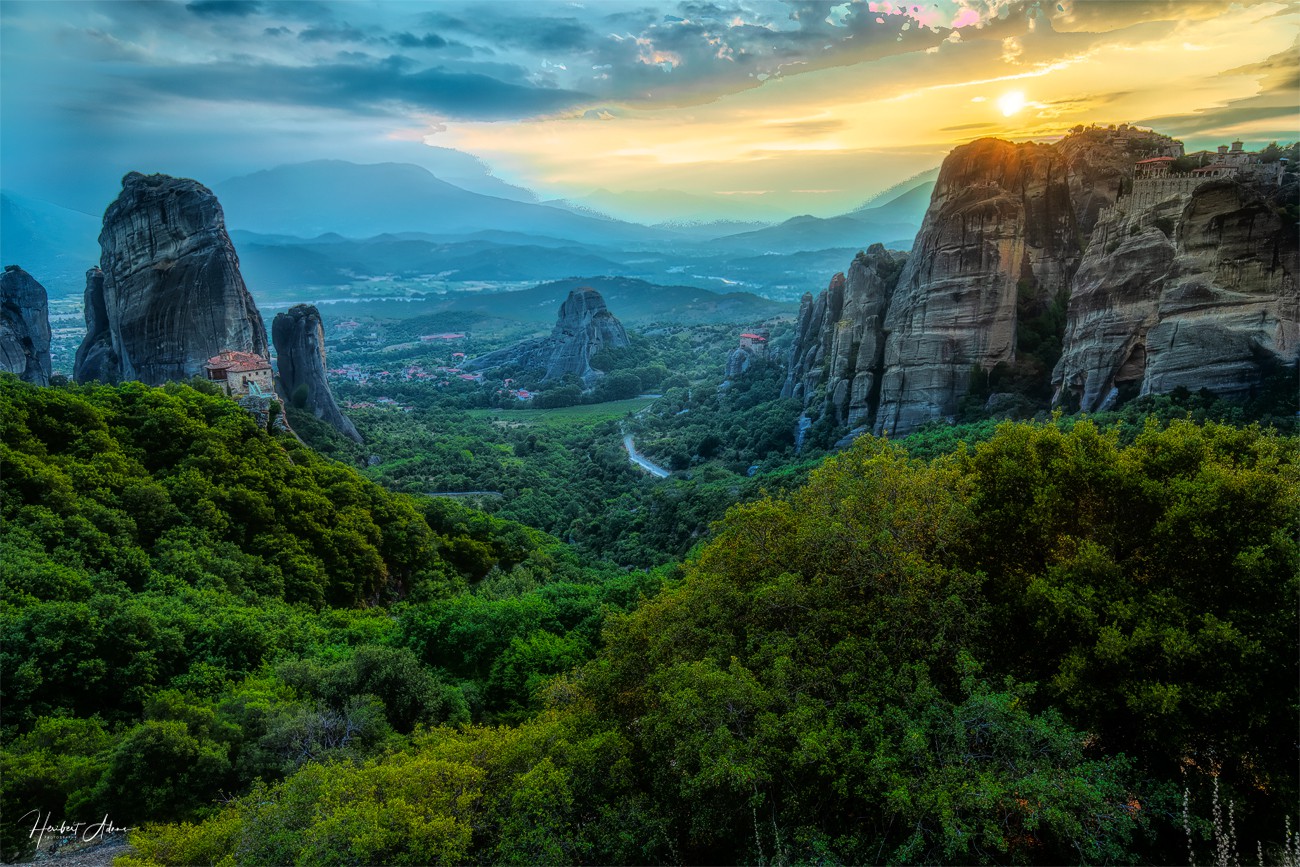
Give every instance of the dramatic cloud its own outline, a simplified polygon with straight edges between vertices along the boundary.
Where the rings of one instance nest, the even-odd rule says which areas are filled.
[[[1296,65],[1300,52],[1300,37],[1287,50],[1273,55],[1260,62],[1248,64],[1224,71],[1221,75],[1253,78],[1259,81],[1259,90],[1255,95],[1204,108],[1188,114],[1160,116],[1142,121],[1180,136],[1220,132],[1225,136],[1232,134],[1247,134],[1261,127],[1261,122],[1274,122],[1277,128],[1295,133],[1298,109],[1297,96],[1300,92],[1300,66]]]
[[[258,0],[196,0],[185,5],[190,12],[200,16],[209,17],[227,16],[242,17],[254,14],[260,10],[261,4]]]
[[[352,62],[301,67],[264,64],[253,65],[227,62],[149,69],[133,73],[132,80],[144,90],[209,101],[257,101],[390,116],[394,104],[410,109],[462,118],[496,120],[558,110],[580,104],[590,97],[578,92],[520,84],[526,73],[520,68],[515,81],[503,80],[501,64],[494,67],[495,75],[451,71],[440,68],[418,68],[410,58],[395,55],[374,63]]]
[[[395,34],[391,37],[392,41],[400,47],[409,49],[416,48],[430,48],[434,49],[446,47],[449,43],[446,39],[437,34],[427,33],[422,36],[416,36],[408,32]]]
[[[87,190],[128,168],[162,165],[211,178],[312,156],[420,161],[432,143],[481,155],[505,178],[552,195],[579,195],[594,187],[725,192],[770,189],[771,202],[787,195],[792,212],[833,209],[934,165],[952,145],[976,135],[1051,138],[1079,122],[1140,122],[1187,138],[1197,147],[1225,136],[1294,137],[1297,0],[1085,2],[1081,0],[827,0],[719,0],[715,2],[414,0],[366,3],[313,0],[94,0],[57,4],[6,0],[0,7],[0,104],[1,184]]]

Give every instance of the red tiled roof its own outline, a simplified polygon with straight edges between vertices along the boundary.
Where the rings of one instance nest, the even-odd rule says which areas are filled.
[[[226,351],[210,358],[204,366],[209,370],[225,370],[229,372],[246,372],[263,369],[271,369],[269,361],[254,353],[238,351]]]
[[[742,339],[743,338],[754,339],[762,341],[766,341],[766,338],[760,335],[751,333],[744,333],[740,335]]]

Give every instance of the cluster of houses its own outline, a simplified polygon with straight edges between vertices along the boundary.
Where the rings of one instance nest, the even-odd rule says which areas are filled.
[[[530,401],[541,392],[530,391],[526,389],[511,387],[514,381],[512,378],[503,379],[502,388],[498,390],[497,394],[503,394],[520,401]]]
[[[343,404],[347,409],[391,409],[409,413],[415,410],[413,406],[400,404],[397,400],[384,396],[376,398],[374,401],[358,401],[354,402],[348,401]]]
[[[479,383],[484,381],[482,374],[465,372],[461,368],[449,365],[435,366],[428,368],[419,364],[413,364],[394,370],[371,371],[351,362],[328,370],[327,375],[333,378],[361,384],[369,384],[373,382],[407,382],[428,381],[438,385],[448,385],[452,378]],[[453,365],[464,358],[464,353],[453,353],[451,361]]]
[[[1279,180],[1287,164],[1285,158],[1266,164],[1261,162],[1260,153],[1244,151],[1242,141],[1238,140],[1228,145],[1219,145],[1216,151],[1202,151],[1188,154],[1187,158],[1196,160],[1198,166],[1185,174],[1194,178],[1209,179],[1219,177],[1246,177]],[[1174,176],[1172,170],[1176,158],[1162,155],[1139,161],[1135,167],[1136,177],[1154,179]]]
[[[274,380],[271,360],[254,353],[237,351],[225,351],[209,359],[205,365],[207,379],[219,385],[228,397],[265,397],[274,395]],[[483,374],[467,372],[454,365],[464,360],[465,352],[451,353],[450,364],[428,367],[418,364],[411,364],[394,371],[386,370],[370,371],[352,362],[327,369],[326,374],[332,378],[365,385],[401,382],[428,382],[437,387],[446,387],[456,380],[478,384],[486,382]],[[740,333],[737,352],[743,354],[747,362],[766,358],[769,338],[768,331],[756,330]],[[414,407],[401,404],[393,398],[382,396],[366,401],[343,402],[346,409],[393,409],[410,413]],[[513,378],[503,380],[496,393],[524,403],[532,400],[541,392],[515,387]],[[420,340],[426,342],[464,338],[464,334],[421,335]],[[340,328],[357,327],[357,322],[338,323]]]

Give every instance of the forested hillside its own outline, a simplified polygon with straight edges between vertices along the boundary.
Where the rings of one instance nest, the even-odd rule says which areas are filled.
[[[658,579],[581,564],[551,536],[444,501],[394,495],[284,435],[271,437],[231,401],[179,385],[37,388],[0,375],[0,582],[3,586],[3,810],[8,818],[36,809],[74,821],[110,815],[119,826],[205,816],[223,799],[312,763],[362,759],[402,746],[417,725],[521,718],[537,705],[532,695],[539,679],[568,670],[592,656],[604,612],[632,605]],[[16,822],[6,821],[2,846],[7,860],[33,845]]]
[[[39,389],[2,381],[5,572],[5,806],[141,824],[128,863],[713,863],[735,861],[865,863],[1174,862],[1188,857],[1187,823],[1199,858],[1211,853],[1214,791],[1246,856],[1260,840],[1267,861],[1279,860],[1287,812],[1298,798],[1293,752],[1300,444],[1260,429],[1179,421],[1130,434],[1091,425],[1002,424],[986,442],[926,461],[869,436],[824,463],[802,489],[732,508],[711,541],[680,567],[655,575],[583,564],[546,535],[441,502],[390,494],[285,437],[266,436],[232,405],[181,386]]]

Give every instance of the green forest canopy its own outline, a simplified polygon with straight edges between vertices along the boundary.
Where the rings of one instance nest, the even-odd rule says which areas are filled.
[[[581,563],[551,537],[444,502],[390,494],[285,437],[267,436],[230,403],[180,386],[38,389],[0,378],[0,529],[4,547],[5,815],[39,807],[72,817],[109,808],[119,823],[143,824],[130,863],[279,863],[893,861],[934,863],[1168,861],[1185,858],[1182,793],[1191,795],[1194,831],[1204,847],[1212,779],[1233,808],[1238,836],[1273,851],[1297,792],[1293,742],[1298,673],[1294,653],[1298,502],[1297,441],[1252,427],[1176,422],[1121,438],[1119,430],[1005,423],[982,445],[925,461],[870,437],[825,462],[800,490],[733,508],[708,544],[681,568],[650,575]]]

